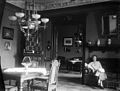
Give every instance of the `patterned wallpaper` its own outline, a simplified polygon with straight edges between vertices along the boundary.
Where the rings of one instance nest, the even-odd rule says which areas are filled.
[[[56,9],[70,7],[82,5],[96,3],[110,1],[115,1],[113,0],[35,0],[35,3],[36,9],[40,11],[45,10]],[[22,0],[7,0],[7,2],[15,5],[19,7],[25,8],[24,7],[25,3],[24,2],[26,1]],[[34,0],[27,0],[27,2],[31,2]],[[31,4],[32,6],[32,3]]]

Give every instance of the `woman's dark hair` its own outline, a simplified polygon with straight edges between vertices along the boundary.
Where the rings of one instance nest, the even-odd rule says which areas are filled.
[[[96,56],[97,59],[97,55],[92,55],[91,57],[91,61],[90,59],[91,63],[93,61],[93,57]]]
[[[92,58],[95,56],[97,57],[97,55],[92,55],[91,59]]]

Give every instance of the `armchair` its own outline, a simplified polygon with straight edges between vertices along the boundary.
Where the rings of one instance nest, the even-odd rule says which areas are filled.
[[[60,64],[61,63],[57,61],[59,60],[54,60],[53,59],[51,68],[49,74],[49,75],[37,77],[38,78],[33,79],[31,84],[30,85],[31,90],[33,91],[37,90],[48,91],[56,91],[57,87],[58,73]]]
[[[14,85],[9,84],[11,82],[8,80],[9,81],[4,81],[3,74],[2,73],[1,64],[0,66],[0,91],[17,91],[17,87],[14,83]],[[6,82],[8,83],[7,85]]]

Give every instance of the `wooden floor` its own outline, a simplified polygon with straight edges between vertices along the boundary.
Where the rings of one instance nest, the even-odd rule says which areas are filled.
[[[58,90],[56,91],[118,91],[114,89],[111,89],[107,88],[101,89],[97,87],[91,87],[86,85],[82,85],[81,82],[81,75],[76,73],[75,74],[73,73],[59,73],[58,86]]]
[[[120,91],[118,90],[107,88],[101,89],[97,87],[93,87],[86,85],[82,85],[81,82],[81,74],[79,73],[69,72],[71,73],[59,73],[58,80],[58,86],[57,91]],[[24,91],[29,91],[27,89],[25,90],[24,88]],[[37,89],[36,91],[38,91]]]

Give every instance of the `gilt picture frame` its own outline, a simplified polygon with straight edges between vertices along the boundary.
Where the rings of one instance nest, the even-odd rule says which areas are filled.
[[[64,46],[72,46],[73,44],[73,38],[71,37],[65,37],[63,41]]]
[[[2,38],[4,39],[13,40],[14,36],[14,29],[13,28],[3,27],[2,30]]]

